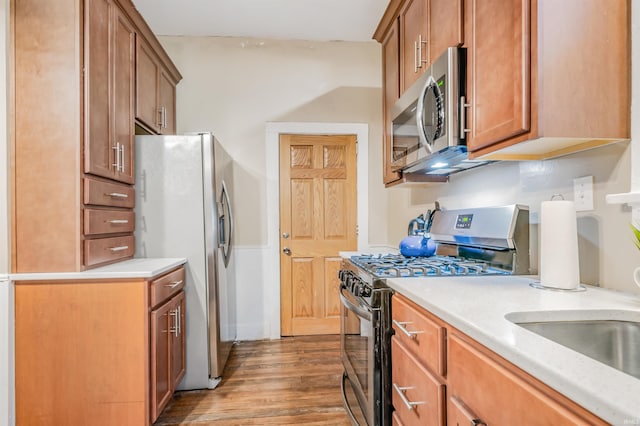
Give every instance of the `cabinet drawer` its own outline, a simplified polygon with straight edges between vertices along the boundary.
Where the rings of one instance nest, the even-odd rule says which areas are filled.
[[[134,217],[134,212],[130,210],[112,210],[84,209],[84,234],[89,235],[115,233],[122,233],[133,232],[135,224]]]
[[[407,426],[413,425],[430,426],[445,426],[445,386],[442,381],[431,374],[422,364],[400,341],[397,337],[393,335],[391,344],[392,356],[392,402],[400,424]]]
[[[444,342],[446,334],[445,328],[429,318],[420,308],[401,296],[396,294],[392,299],[393,326],[395,334],[408,350],[412,352],[425,366],[437,374],[444,376],[446,372],[445,358],[444,354],[445,346]]]
[[[93,205],[133,208],[135,204],[135,196],[134,188],[130,186],[107,182],[90,178],[84,178],[84,204]]]
[[[151,307],[154,307],[166,300],[183,289],[185,285],[185,271],[184,266],[150,282],[150,295]]]
[[[93,266],[134,256],[135,246],[133,236],[124,236],[122,237],[116,237],[87,240],[84,241],[84,254],[85,266]]]

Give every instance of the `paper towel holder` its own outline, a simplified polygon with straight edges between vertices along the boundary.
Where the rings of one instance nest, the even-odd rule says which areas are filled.
[[[549,290],[553,291],[570,292],[582,292],[587,290],[587,289],[584,285],[580,284],[575,288],[569,289],[559,288],[555,287],[551,287],[542,285],[540,281],[535,281],[530,283],[529,282],[529,286],[536,289]]]

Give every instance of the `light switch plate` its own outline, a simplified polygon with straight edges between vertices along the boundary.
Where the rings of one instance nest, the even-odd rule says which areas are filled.
[[[576,211],[590,211],[594,210],[593,189],[593,176],[587,176],[583,177],[574,179],[574,200]]]

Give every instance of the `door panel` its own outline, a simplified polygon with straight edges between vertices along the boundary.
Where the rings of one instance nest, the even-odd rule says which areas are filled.
[[[291,254],[281,253],[281,307],[282,335],[338,334],[340,326],[338,287],[339,281],[337,276],[341,259],[339,251],[355,250],[357,246],[356,221],[356,140],[354,135],[280,135],[280,210],[281,250],[289,249]]]
[[[468,142],[469,150],[473,151],[526,132],[530,131],[530,62],[531,52],[530,29],[530,0],[471,0],[472,13],[468,14],[470,35],[465,42],[468,48],[468,99],[471,105],[471,136]]]

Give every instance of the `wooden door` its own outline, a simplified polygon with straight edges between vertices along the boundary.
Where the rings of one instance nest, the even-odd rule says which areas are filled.
[[[114,7],[114,22],[113,26],[114,36],[113,67],[113,86],[114,94],[113,127],[114,141],[119,150],[120,161],[116,162],[119,166],[119,170],[116,170],[115,179],[124,182],[133,184],[135,180],[134,171],[134,111],[135,79],[134,75],[135,45],[135,30],[124,14],[120,11],[118,7]]]
[[[280,192],[281,272],[281,335],[336,334],[340,331],[340,303],[338,295],[340,259],[339,252],[357,249],[356,156],[356,135],[280,135]]]
[[[471,130],[468,146],[471,152],[529,131],[530,127],[530,94],[531,20],[530,0],[468,0],[465,4],[465,45],[468,49],[467,102],[471,104],[468,120]],[[467,14],[467,4],[471,8]]]

